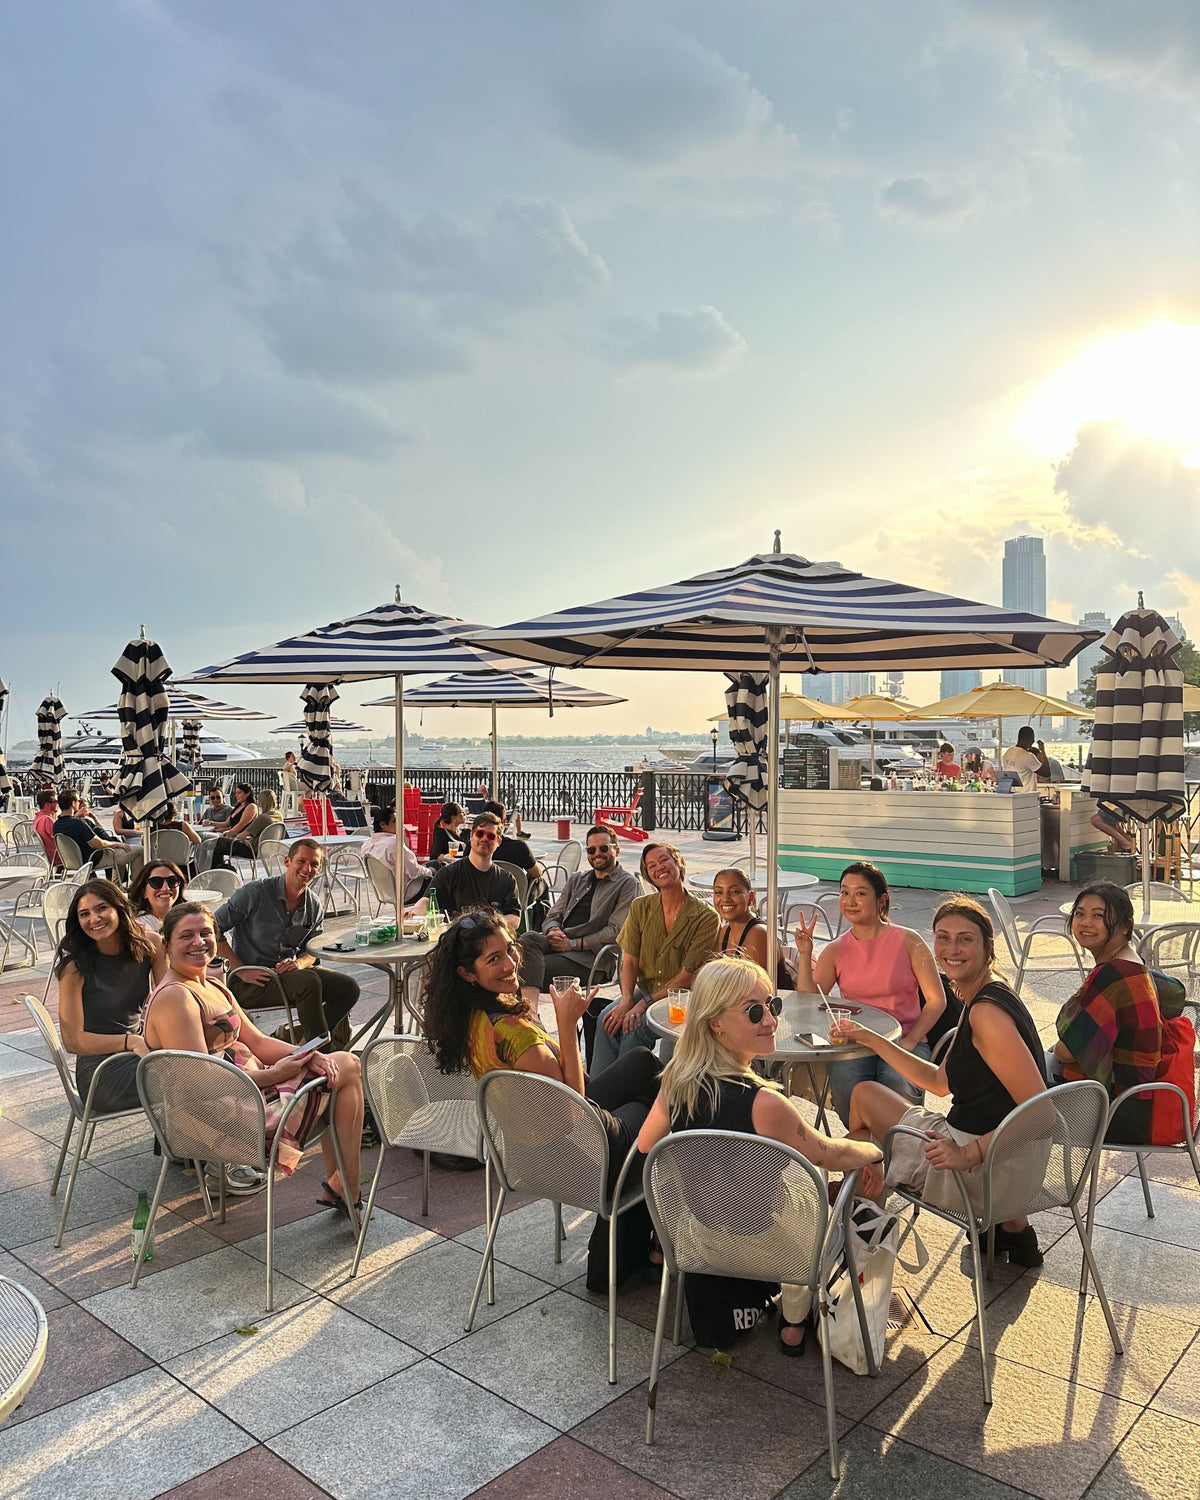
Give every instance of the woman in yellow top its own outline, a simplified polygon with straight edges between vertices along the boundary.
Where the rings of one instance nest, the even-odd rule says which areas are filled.
[[[542,1027],[537,1011],[522,998],[519,982],[521,953],[504,918],[488,908],[462,913],[446,930],[430,958],[424,998],[425,1036],[441,1070],[449,1074],[469,1068],[476,1078],[501,1068],[543,1075],[568,1085],[597,1106],[610,1142],[609,1183],[611,1189],[657,1095],[661,1063],[645,1048],[631,1050],[602,1075],[587,1076],[579,1049],[578,1023],[591,998],[579,989],[551,992],[558,1024],[557,1041]]]
[[[623,954],[620,978],[621,997],[601,1013],[592,1058],[594,1070],[601,1073],[632,1047],[653,1048],[657,1039],[644,1018],[650,1002],[663,998],[672,989],[690,989],[694,973],[717,950],[721,921],[713,907],[684,888],[685,862],[678,849],[669,844],[646,843],[639,864],[643,878],[655,887],[654,894],[634,899],[618,939]],[[663,1041],[663,1060],[669,1058],[674,1045]]]

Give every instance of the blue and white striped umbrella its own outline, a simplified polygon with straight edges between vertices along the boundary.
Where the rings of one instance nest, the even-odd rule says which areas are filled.
[[[263,721],[274,719],[273,715],[224,703],[196,693],[186,692],[172,683],[164,686],[168,709],[168,718],[182,722],[186,719],[202,720]],[[114,704],[94,711],[71,716],[82,721],[118,720],[120,716],[120,704]]]
[[[189,718],[184,720],[182,724],[183,734],[181,758],[189,764],[195,770],[201,765],[202,761],[200,745],[201,721],[196,718]]]
[[[143,638],[130,641],[111,671],[123,688],[118,701],[123,758],[117,789],[117,800],[123,810],[136,822],[154,821],[164,810],[168,802],[185,791],[191,783],[163,753],[168,711],[166,683],[172,671],[156,642]]]
[[[12,790],[12,781],[8,774],[3,746],[2,730],[0,733],[0,805],[6,805],[7,796]],[[9,689],[6,683],[0,680],[0,727],[3,723],[5,707]]]
[[[450,707],[546,707],[591,707],[612,706],[627,700],[596,690],[530,673],[512,672],[471,672],[456,674],[403,691],[405,706]],[[365,701],[364,706],[394,706],[394,696]]]
[[[751,809],[759,811],[768,803],[768,782],[767,759],[768,728],[767,675],[730,674],[730,685],[725,694],[728,716],[728,732],[736,753],[735,759],[728,772],[728,779],[735,784],[735,789]]]
[[[305,703],[304,717],[307,734],[307,739],[301,750],[297,768],[299,780],[314,792],[324,793],[329,791],[333,783],[331,768],[332,752],[330,707],[340,694],[331,684],[308,684],[301,696]]]
[[[62,750],[61,720],[66,716],[66,711],[56,694],[48,694],[39,705],[36,712],[39,749],[30,769],[54,783],[63,775],[65,765]]]
[[[331,733],[370,733],[367,728],[354,722],[331,714],[328,721],[328,728]],[[271,734],[306,734],[309,727],[305,720],[299,720],[272,730]]]
[[[1099,634],[1027,613],[966,600],[907,585],[866,577],[834,563],[814,563],[797,555],[776,552],[757,555],[737,565],[677,582],[469,635],[473,644],[506,650],[526,659],[562,666],[602,666],[609,669],[701,670],[762,673],[773,658],[769,635],[778,632],[777,659],[785,668],[813,671],[919,670],[1064,665]]]

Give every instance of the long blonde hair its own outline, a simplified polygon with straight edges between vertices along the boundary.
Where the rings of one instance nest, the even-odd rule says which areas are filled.
[[[722,1045],[709,1023],[744,1001],[759,982],[771,993],[772,987],[765,971],[756,963],[743,957],[724,956],[711,959],[699,970],[691,990],[684,1027],[672,1058],[666,1065],[660,1080],[661,1093],[669,1115],[679,1111],[694,1118],[702,1095],[712,1113],[718,1106],[721,1081],[758,1077]]]

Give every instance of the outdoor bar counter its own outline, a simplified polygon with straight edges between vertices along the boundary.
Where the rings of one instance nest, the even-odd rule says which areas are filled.
[[[983,892],[992,886],[1009,896],[1035,891],[1041,886],[1043,862],[1042,804],[1037,792],[987,793],[964,791],[882,791],[791,789],[779,790],[779,867],[802,871],[836,882],[845,865],[859,858],[873,861],[896,886]],[[1095,804],[1076,790],[1070,811],[1072,855],[1081,847],[1094,847],[1097,836],[1087,823]]]

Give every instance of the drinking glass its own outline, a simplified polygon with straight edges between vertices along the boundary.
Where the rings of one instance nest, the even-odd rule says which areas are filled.
[[[834,1032],[851,1019],[851,1012],[846,1008],[829,1005],[827,1009],[829,1023],[830,1041],[834,1040]]]
[[[357,948],[364,948],[370,945],[372,921],[369,915],[360,915],[356,921],[355,939]]]
[[[685,1022],[689,991],[682,989],[668,990],[668,1018],[670,1023],[674,1025],[681,1025]]]
[[[580,979],[576,975],[556,975],[551,978],[551,994],[556,1001],[560,1001],[573,992],[581,988]]]

